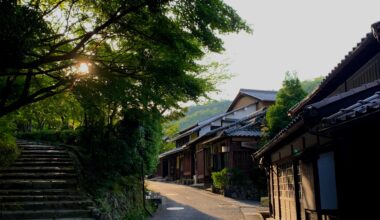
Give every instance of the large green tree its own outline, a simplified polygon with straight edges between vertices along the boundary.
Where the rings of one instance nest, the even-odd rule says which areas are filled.
[[[78,84],[101,87],[114,86],[113,91],[117,91],[119,97],[128,97],[129,105],[142,105],[156,108],[162,111],[180,107],[177,103],[196,99],[214,88],[213,76],[204,74],[205,67],[196,62],[208,52],[221,52],[224,44],[217,34],[236,32],[241,30],[250,31],[250,29],[234,10],[220,0],[102,0],[9,0],[0,2],[0,117],[31,103],[36,102],[65,91],[76,89]],[[89,74],[80,67],[88,64]],[[94,88],[88,90],[100,91]]]
[[[288,115],[288,110],[293,106],[300,101],[306,96],[306,92],[302,88],[301,83],[296,74],[297,73],[293,73],[287,72],[284,80],[282,84],[282,88],[278,92],[276,96],[276,101],[274,105],[270,106],[267,112],[266,116],[267,134],[269,138],[274,137],[279,131],[287,126],[291,119]]]

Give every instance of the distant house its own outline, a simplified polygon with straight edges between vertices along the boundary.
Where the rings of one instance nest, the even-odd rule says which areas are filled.
[[[260,130],[256,120],[266,113],[264,109],[275,101],[276,92],[272,91],[241,89],[239,93],[229,108],[227,112],[209,118],[181,131],[172,139],[176,144],[176,148],[160,155],[160,161],[158,174],[163,177],[174,180],[179,180],[185,183],[194,183],[194,178],[198,183],[210,182],[211,174],[212,171],[217,171],[226,167],[233,167],[237,166],[247,170],[252,162],[250,156],[255,148],[255,144],[260,135]],[[208,138],[214,138],[209,141]]]
[[[225,168],[237,168],[239,169],[248,175],[252,168],[253,162],[252,164],[251,154],[257,150],[257,144],[261,136],[261,124],[266,112],[266,108],[263,108],[248,115],[233,123],[211,131],[202,136],[199,137],[188,143],[189,148],[195,149],[196,155],[196,174],[198,182],[205,183],[211,183],[211,172],[219,171]]]
[[[277,92],[275,91],[260,90],[246,89],[240,89],[239,93],[237,95],[229,107],[227,111],[228,112],[251,104],[255,104],[256,105],[256,109],[261,109],[270,105],[274,103],[276,96]]]
[[[289,111],[293,119],[290,124],[254,155],[256,159],[260,160],[268,175],[270,202],[271,219],[301,220],[316,219],[376,219],[376,212],[369,208],[370,202],[369,197],[373,197],[378,185],[371,180],[373,174],[378,173],[377,167],[378,154],[374,153],[379,144],[380,100],[380,22],[372,25],[372,31],[329,73],[316,90]],[[373,218],[364,217],[371,213]]]

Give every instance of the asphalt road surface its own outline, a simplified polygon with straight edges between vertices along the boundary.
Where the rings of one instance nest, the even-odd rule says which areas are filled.
[[[219,219],[244,220],[242,219],[259,220],[263,219],[258,211],[267,209],[260,206],[257,202],[247,201],[241,201],[228,198],[222,196],[211,192],[183,185],[152,181],[146,181],[148,188],[153,191],[158,192],[164,197],[161,206],[154,215],[152,219],[157,220],[190,220],[194,219],[199,220],[207,219],[208,220]]]

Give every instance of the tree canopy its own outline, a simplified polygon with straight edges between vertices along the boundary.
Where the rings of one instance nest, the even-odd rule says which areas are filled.
[[[178,102],[194,100],[214,89],[212,76],[205,74],[205,67],[196,62],[209,52],[221,52],[224,44],[217,34],[251,30],[232,8],[219,0],[130,0],[112,0],[108,1],[98,0],[29,0],[17,1],[0,1],[0,61],[0,117],[16,110],[23,106],[69,90],[74,90],[81,85],[83,94],[85,89],[95,97],[111,92],[126,105],[160,109],[161,112],[171,108],[179,108]],[[83,65],[88,66],[88,73],[80,70]]]
[[[197,101],[215,89],[215,84],[220,78],[218,72],[207,71],[210,65],[199,62],[207,53],[218,53],[223,51],[223,43],[219,36],[226,33],[251,30],[232,8],[219,0],[18,0],[0,1],[0,150],[2,158],[16,158],[18,152],[13,135],[15,130],[26,132],[21,134],[38,140],[61,141],[69,140],[78,147],[86,174],[86,186],[93,194],[100,190],[107,191],[112,185],[133,202],[122,218],[133,219],[124,216],[133,215],[134,208],[141,211],[141,203],[135,199],[141,188],[139,180],[140,175],[151,174],[156,167],[158,153],[162,144],[162,126],[163,116],[170,118],[182,113],[181,102]],[[112,202],[115,206],[109,206],[107,201],[103,203],[112,209],[120,209],[119,202]],[[97,200],[108,201],[102,193]],[[4,136],[5,132],[12,135]]]
[[[288,115],[288,110],[293,106],[300,101],[306,96],[306,92],[302,89],[300,81],[295,73],[286,72],[285,78],[282,84],[282,88],[278,92],[276,96],[276,101],[274,105],[270,106],[268,110],[266,115],[267,133],[268,137],[271,138],[273,137],[290,122],[291,118]]]
[[[309,94],[310,93],[319,85],[324,78],[323,76],[318,76],[320,77],[317,77],[313,79],[309,80],[305,80],[301,82],[301,85],[304,91]]]

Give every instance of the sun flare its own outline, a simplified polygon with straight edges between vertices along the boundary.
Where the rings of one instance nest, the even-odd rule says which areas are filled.
[[[89,67],[88,63],[80,63],[78,70],[79,73],[84,74],[88,74],[89,72]]]

